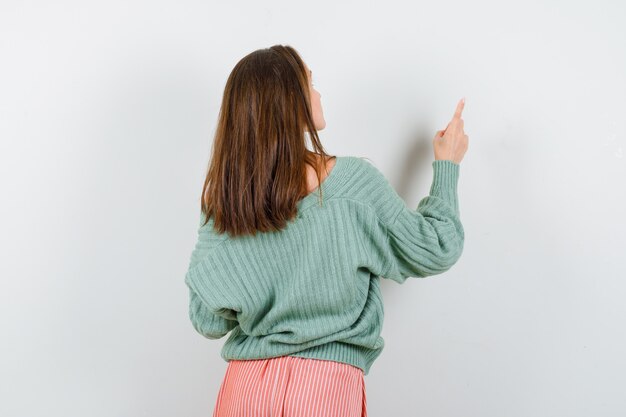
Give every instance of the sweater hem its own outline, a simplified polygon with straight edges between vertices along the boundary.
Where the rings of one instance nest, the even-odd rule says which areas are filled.
[[[292,356],[311,359],[329,360],[350,365],[361,369],[364,375],[368,375],[371,366],[375,360],[382,352],[384,345],[382,338],[379,338],[380,347],[376,348],[371,348],[335,341],[316,346],[292,353],[277,356]],[[227,361],[234,360],[245,360],[250,358],[241,358],[230,355],[223,355],[223,359]],[[253,359],[262,359],[256,357]]]

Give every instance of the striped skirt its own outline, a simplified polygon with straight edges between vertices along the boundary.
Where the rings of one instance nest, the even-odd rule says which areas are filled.
[[[232,360],[228,362],[227,370],[220,388],[212,417],[367,417],[365,383],[362,369],[348,364],[332,361],[289,356],[282,356],[273,358],[249,360]]]

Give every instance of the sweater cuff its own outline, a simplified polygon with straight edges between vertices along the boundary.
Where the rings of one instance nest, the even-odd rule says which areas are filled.
[[[460,165],[450,160],[435,160],[432,164],[434,172],[433,180],[430,191],[430,195],[438,197],[442,199],[451,205],[456,213],[459,214],[457,189],[460,167]]]

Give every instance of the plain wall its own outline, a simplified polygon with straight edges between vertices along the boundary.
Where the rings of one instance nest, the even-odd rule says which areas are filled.
[[[385,302],[384,350],[366,378],[369,416],[577,417],[626,415],[626,263],[626,136],[623,129],[626,112],[626,7],[622,1],[573,2],[569,1],[306,2],[110,1],[4,1],[0,5],[0,162],[2,237],[0,415],[10,417],[58,416],[123,417],[210,416],[227,364],[219,356],[224,340],[210,341],[195,333],[188,318],[188,292],[183,280],[196,237],[200,194],[226,78],[238,60],[253,50],[279,43],[295,46],[313,71],[328,126],[319,135],[330,154],[370,157],[412,208],[427,194],[432,178],[432,137],[447,125],[461,96],[467,98],[463,116],[470,146],[460,167],[459,203],[466,236],[464,255],[449,272],[434,277],[382,283]]]

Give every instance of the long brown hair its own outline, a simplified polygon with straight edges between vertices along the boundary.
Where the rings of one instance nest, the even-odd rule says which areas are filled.
[[[276,231],[285,227],[288,221],[297,216],[297,202],[307,194],[306,163],[314,167],[319,183],[321,179],[321,170],[329,156],[324,150],[315,128],[310,102],[309,75],[301,57],[293,47],[286,45],[276,45],[254,51],[244,57],[235,65],[226,82],[212,148],[212,154],[202,192],[201,209],[205,217],[204,225],[213,217],[215,231],[220,233],[228,232],[230,236],[254,235],[258,232]],[[305,141],[305,129],[308,133],[315,152],[308,151]]]

